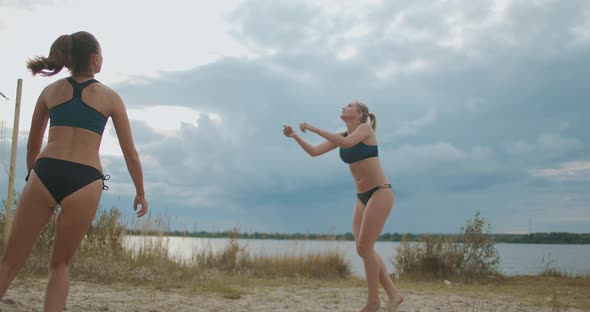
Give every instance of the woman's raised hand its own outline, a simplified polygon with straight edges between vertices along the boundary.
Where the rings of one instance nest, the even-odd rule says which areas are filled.
[[[291,126],[284,125],[283,133],[286,137],[290,137],[291,138],[297,135]]]

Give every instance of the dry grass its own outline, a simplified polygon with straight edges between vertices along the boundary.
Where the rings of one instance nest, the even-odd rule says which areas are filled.
[[[350,265],[340,253],[305,254],[299,251],[294,251],[288,254],[270,256],[262,254],[251,255],[246,247],[240,246],[235,238],[235,232],[230,232],[226,248],[219,253],[208,250],[194,250],[191,259],[181,262],[172,260],[168,257],[169,245],[164,235],[167,226],[164,219],[147,219],[133,227],[151,235],[142,236],[142,245],[133,253],[122,246],[126,234],[117,209],[100,212],[81,245],[72,270],[72,279],[95,283],[116,285],[121,284],[166,289],[181,288],[196,292],[214,292],[227,299],[240,299],[255,288],[290,285],[309,289],[332,288],[366,288],[366,282],[350,275]],[[494,275],[474,278],[468,283],[460,276],[446,276],[453,284],[446,286],[440,277],[433,276],[422,280],[403,278],[395,281],[404,292],[432,293],[447,295],[460,294],[474,298],[465,311],[478,306],[477,298],[500,297],[516,299],[527,305],[551,307],[555,311],[563,311],[570,307],[590,311],[590,277],[576,277],[562,273],[547,265],[546,272],[538,276],[505,277]],[[23,282],[22,277],[46,278],[49,252],[53,241],[54,225],[51,221],[41,235],[19,278]],[[447,247],[432,246],[430,253]],[[0,215],[0,231],[3,227],[3,219]]]
[[[468,220],[467,225],[463,229],[463,234],[452,237],[448,236],[433,237],[428,235],[423,236],[420,242],[409,242],[404,238],[398,247],[394,265],[399,276],[416,279],[431,279],[460,278],[464,281],[475,280],[486,277],[499,275],[498,266],[500,259],[497,251],[494,246],[494,242],[486,232],[486,227],[488,233],[490,227],[477,212],[473,220]]]
[[[180,287],[198,290],[207,290],[224,293],[229,298],[239,298],[241,293],[238,288],[229,285],[240,285],[253,278],[281,279],[288,278],[331,279],[347,279],[350,275],[350,265],[341,253],[335,252],[312,254],[293,253],[275,256],[263,255],[251,255],[246,248],[239,245],[236,239],[236,231],[231,232],[226,248],[220,252],[213,252],[209,249],[193,250],[192,258],[187,261],[175,261],[169,258],[168,240],[165,236],[168,225],[165,218],[148,219],[142,222],[134,224],[134,229],[146,234],[141,236],[141,242],[137,249],[132,251],[124,248],[125,227],[121,223],[121,217],[117,209],[99,212],[93,224],[82,242],[71,271],[71,277],[75,279],[104,284],[125,283],[150,285],[158,289],[176,288]],[[35,245],[33,253],[23,268],[21,276],[41,277],[47,274],[47,265],[55,231],[53,219],[44,229]],[[0,229],[3,228],[3,218],[0,218]]]
[[[395,280],[396,285],[405,292],[417,292],[426,294],[431,293],[439,295],[454,295],[459,294],[466,297],[473,298],[465,311],[483,311],[478,308],[478,299],[494,297],[499,298],[505,298],[511,301],[516,300],[526,306],[551,307],[553,311],[564,311],[570,308],[579,309],[583,311],[590,311],[590,276],[568,277],[522,276],[515,276],[511,277],[499,277],[480,280],[472,280],[468,283],[464,283],[459,280],[451,280],[451,286],[446,285],[442,280],[429,280],[399,279]],[[348,283],[347,286],[355,287],[353,283]]]

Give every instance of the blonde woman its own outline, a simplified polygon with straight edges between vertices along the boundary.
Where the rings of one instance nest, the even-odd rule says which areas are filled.
[[[372,312],[380,310],[379,289],[380,283],[385,290],[389,300],[388,307],[389,311],[395,311],[404,298],[395,286],[388,274],[383,261],[374,249],[374,245],[380,234],[393,205],[394,195],[390,184],[382,169],[378,156],[377,140],[375,135],[376,121],[374,114],[370,113],[367,106],[361,102],[356,101],[349,104],[342,109],[341,118],[346,125],[347,131],[339,134],[329,132],[305,123],[299,125],[301,132],[310,131],[326,139],[323,143],[313,146],[300,137],[290,126],[284,126],[283,132],[285,136],[292,138],[312,157],[319,156],[339,147],[340,156],[343,161],[349,165],[351,173],[356,185],[357,196],[353,218],[353,233],[355,238],[357,251],[364,263],[368,289],[368,297],[367,304],[359,311],[364,312]]]
[[[29,60],[27,67],[34,75],[51,76],[57,74],[65,67],[71,72],[71,76],[54,82],[45,87],[38,99],[33,113],[27,148],[27,167],[30,172],[18,202],[9,239],[0,264],[0,299],[4,296],[10,284],[22,267],[42,229],[49,220],[59,203],[61,210],[57,218],[54,243],[49,262],[49,275],[44,304],[44,312],[63,311],[69,291],[69,269],[79,245],[94,219],[103,189],[108,189],[103,182],[109,178],[103,174],[99,154],[101,139],[108,117],[112,118],[123,154],[136,190],[134,206],[139,218],[149,210],[144,191],[142,167],[132,137],[130,125],[125,107],[118,94],[93,78],[100,72],[103,60],[100,45],[94,36],[86,31],[59,36],[52,45],[48,57],[39,57]],[[42,142],[49,121],[49,132],[47,145],[41,150]]]

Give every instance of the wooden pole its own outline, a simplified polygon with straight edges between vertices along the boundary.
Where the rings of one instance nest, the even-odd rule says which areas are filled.
[[[17,81],[17,94],[16,98],[12,140],[11,155],[9,178],[8,190],[6,206],[6,215],[5,234],[5,243],[7,243],[10,232],[12,221],[12,209],[14,198],[14,186],[16,161],[18,142],[19,120],[20,116],[20,112],[22,89],[22,84],[23,80],[19,78]]]

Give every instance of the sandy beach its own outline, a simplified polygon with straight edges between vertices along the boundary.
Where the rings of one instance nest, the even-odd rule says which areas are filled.
[[[336,288],[291,286],[287,285],[278,287],[255,287],[248,289],[237,299],[224,298],[222,294],[213,292],[197,293],[184,289],[177,289],[160,291],[149,288],[132,288],[126,285],[100,285],[74,281],[71,286],[70,293],[66,310],[73,312],[100,311],[146,311],[150,312],[171,311],[300,311],[312,312],[321,311],[345,311],[356,312],[362,307],[366,293],[365,288]],[[430,311],[445,312],[474,311],[497,312],[508,311],[531,312],[545,312],[555,311],[548,305],[544,307],[535,307],[527,305],[517,298],[492,295],[487,297],[462,295],[449,288],[448,294],[439,294],[417,290],[405,291],[406,300],[399,308],[399,312],[421,312]],[[40,279],[29,279],[15,283],[0,304],[0,311],[27,312],[42,311],[43,297],[45,281]],[[577,312],[582,310],[569,308],[558,311]]]

